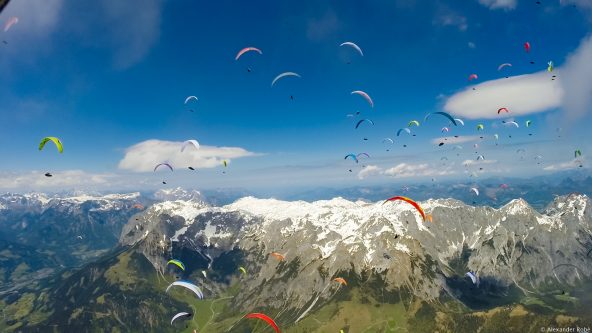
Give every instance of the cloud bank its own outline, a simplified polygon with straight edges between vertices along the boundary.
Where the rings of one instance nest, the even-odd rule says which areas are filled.
[[[173,165],[174,168],[186,168],[190,166],[194,168],[212,168],[220,166],[225,159],[229,164],[232,159],[257,155],[239,147],[228,147],[202,146],[199,149],[189,146],[181,153],[181,147],[183,142],[167,141],[151,139],[136,144],[126,149],[125,157],[118,164],[119,169],[137,172],[152,172],[154,167],[160,163],[167,162]]]

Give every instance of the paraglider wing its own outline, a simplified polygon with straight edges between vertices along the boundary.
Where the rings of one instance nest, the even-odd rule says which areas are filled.
[[[180,312],[178,313],[172,317],[171,322],[171,326],[175,320],[182,317],[190,317],[191,315],[190,313],[186,312]]]
[[[281,261],[285,260],[285,256],[277,252],[272,252],[271,255],[273,256],[280,261]]]
[[[474,187],[470,189],[477,195],[478,197],[479,195],[479,190],[476,188]]]
[[[467,276],[472,280],[473,284],[477,285],[479,283],[479,279],[477,275],[475,273],[471,272],[468,272],[464,275]]]
[[[171,164],[167,163],[161,163],[157,164],[154,168],[154,173],[159,167],[163,166],[166,166],[167,167],[172,171],[174,170]]]
[[[398,137],[401,133],[403,131],[408,132],[406,133],[411,134],[411,130],[408,128],[402,128],[397,131],[397,135]]]
[[[463,126],[465,125],[463,120],[458,118],[454,118],[453,120],[457,123],[459,123]]]
[[[450,120],[453,125],[457,126],[457,123],[455,119],[449,114],[445,112],[440,111],[427,114],[424,120],[428,121],[427,120],[431,115],[436,114],[441,115],[445,117]],[[464,126],[464,123],[463,124]]]
[[[503,107],[501,108],[499,108],[497,112],[497,114],[499,114],[503,111],[507,113],[509,113],[509,110],[507,108]]]
[[[477,74],[471,74],[468,79],[468,81],[472,81],[473,80],[478,79],[478,78]]]
[[[250,51],[254,51],[260,54],[262,54],[262,52],[260,49],[253,47],[248,47],[241,49],[237,54],[234,60],[239,60],[240,57],[244,54]]]
[[[239,270],[245,275],[247,275],[247,272],[245,268],[241,266],[240,265]]]
[[[359,121],[358,122],[355,127],[356,130],[360,125],[361,124],[364,122],[368,122],[373,125],[374,125],[373,121],[369,119],[363,119]]]
[[[369,104],[373,109],[374,104],[372,99],[371,98],[366,92],[358,90],[354,91],[352,91],[351,94],[356,94],[362,96]]]
[[[447,127],[443,127],[441,130],[441,132],[449,132],[449,128]]]
[[[353,48],[359,52],[362,57],[364,55],[360,47],[354,43],[352,42],[345,42],[339,45],[342,46],[349,46]]]
[[[227,167],[228,164],[226,160],[223,161],[223,166],[226,167]]]
[[[300,78],[302,77],[298,74],[293,72],[284,72],[275,77],[271,84],[272,88],[276,82],[281,79],[285,77],[292,76]]]
[[[512,64],[510,63],[504,63],[498,66],[498,71],[499,71],[504,68],[507,67],[512,67]]]
[[[358,159],[362,156],[366,156],[366,158],[370,158],[370,155],[366,153],[360,153],[356,156]]]
[[[548,69],[547,67],[548,72],[552,72],[554,68],[554,64],[553,61],[549,61],[548,64]]]
[[[346,280],[340,277],[336,277],[338,278],[333,279],[333,281],[337,282],[343,285],[347,286],[347,284]]]
[[[483,130],[484,129],[484,125],[482,124],[478,124],[477,126],[477,130]]]
[[[353,154],[349,154],[344,157],[344,159],[348,159],[346,158],[351,157],[357,164],[358,162],[358,160],[356,155],[352,153]]]
[[[509,125],[513,125],[517,128],[519,128],[519,124],[517,122],[513,121],[506,121],[508,122],[504,122],[504,124]]]
[[[420,124],[417,120],[413,120],[411,121],[406,125],[409,127],[413,126],[411,125],[420,126]]]
[[[195,96],[191,95],[192,96],[188,96],[185,100],[184,104],[186,104],[191,100],[199,101],[197,100],[199,99]]]
[[[394,144],[394,141],[390,138],[384,138],[382,141],[382,143],[389,142],[392,144]]]
[[[63,146],[60,140],[56,137],[46,137],[41,140],[38,150],[39,148],[40,152],[44,147],[46,143],[50,141],[54,143],[56,146],[59,152],[59,153],[63,153]]]
[[[185,266],[180,260],[174,259],[172,259],[168,261],[167,264],[168,265],[172,264],[177,266],[183,270],[184,272],[185,270]]]
[[[527,127],[531,127],[529,126],[533,123],[532,122],[531,120],[526,120],[525,125]]]
[[[529,42],[525,42],[524,44],[524,48],[527,53],[529,53],[531,49],[531,46]]]
[[[165,292],[168,292],[174,286],[178,286],[186,288],[190,290],[194,293],[195,293],[198,298],[203,299],[203,294],[199,287],[198,287],[194,284],[188,281],[187,281],[179,280],[181,281],[176,281],[170,284],[167,288]]]
[[[4,28],[4,32],[7,32],[14,24],[18,23],[19,20],[18,17],[10,17],[5,24]],[[2,6],[3,7],[5,4]]]
[[[577,157],[582,155],[582,154],[581,150],[578,149],[574,151],[574,158],[578,158]]]
[[[425,222],[426,218],[426,217],[425,213],[418,203],[417,203],[411,199],[403,196],[396,196],[386,200],[383,203],[383,204],[390,201],[398,201],[396,200],[404,201],[410,204],[419,212],[422,217],[422,218]]]
[[[245,317],[243,318],[250,319],[259,319],[264,321],[275,330],[276,333],[280,333],[280,330],[275,321],[266,315],[261,313],[252,313],[245,315]]]
[[[201,148],[200,147],[199,143],[196,140],[192,139],[190,140],[184,141],[181,148],[181,152],[183,152],[185,148],[189,145],[192,145],[197,149]]]

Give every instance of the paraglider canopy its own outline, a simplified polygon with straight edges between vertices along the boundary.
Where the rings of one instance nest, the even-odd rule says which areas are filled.
[[[275,77],[271,84],[272,88],[276,82],[281,79],[285,77],[291,76],[300,78],[302,77],[298,74],[294,72],[284,72]]]
[[[242,49],[236,54],[235,60],[239,60],[240,57],[244,54],[250,51],[252,51],[256,52],[260,54],[262,54],[262,51],[259,49],[255,47],[246,47]]]
[[[352,95],[355,94],[362,96],[369,104],[373,109],[374,104],[373,101],[369,95],[365,92],[360,90],[356,90],[351,92]]]
[[[264,321],[275,330],[276,333],[280,333],[280,330],[275,321],[266,315],[262,313],[252,313],[245,315],[245,317],[243,318],[250,319],[259,319]]]
[[[411,199],[403,196],[396,196],[388,199],[383,202],[383,204],[390,201],[398,201],[396,200],[404,201],[412,205],[420,214],[424,222],[426,219],[426,215],[425,213],[418,203],[417,203]]]
[[[339,45],[342,46],[349,46],[353,48],[360,53],[361,57],[362,56],[364,55],[360,47],[354,43],[352,42],[345,42]]]
[[[46,137],[41,140],[38,150],[39,148],[40,152],[44,147],[46,143],[50,141],[54,143],[57,148],[59,152],[59,153],[63,153],[63,146],[61,140],[56,137]]]

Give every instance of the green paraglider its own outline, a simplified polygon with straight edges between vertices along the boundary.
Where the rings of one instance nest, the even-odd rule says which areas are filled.
[[[39,150],[41,151],[44,147],[46,143],[50,141],[54,143],[56,146],[59,152],[59,153],[63,153],[63,146],[61,140],[56,137],[46,137],[42,139],[39,145]]]

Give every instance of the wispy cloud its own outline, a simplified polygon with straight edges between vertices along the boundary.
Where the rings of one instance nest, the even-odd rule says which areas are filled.
[[[157,164],[165,162],[171,163],[175,167],[180,167],[185,168],[190,166],[196,168],[212,168],[220,166],[223,160],[227,160],[229,164],[232,159],[257,155],[239,147],[228,147],[202,146],[197,150],[193,146],[189,146],[181,153],[182,142],[166,141],[153,139],[138,143],[126,149],[125,157],[119,162],[119,168],[125,170],[130,170],[136,172],[151,172]]]
[[[592,56],[592,37],[589,36],[583,40],[578,49],[569,56],[565,64],[553,72],[559,79],[551,81],[551,74],[546,71],[502,79],[487,81],[464,90],[453,95],[445,102],[444,109],[457,116],[472,119],[493,119],[501,117],[497,114],[498,108],[506,107],[512,116],[518,116],[548,111],[557,108],[561,108],[566,116],[565,119],[569,121],[580,119],[590,111],[589,105],[592,104],[592,64],[589,60]]]
[[[432,144],[438,144],[442,142],[444,142],[447,144],[459,144],[471,142],[475,142],[480,140],[480,136],[457,136],[459,137],[452,136],[449,136],[445,137],[441,137],[430,140]]]
[[[325,39],[331,36],[337,32],[341,24],[336,14],[333,10],[327,10],[322,17],[312,19],[308,22],[307,27],[307,36],[310,40],[315,41],[320,41]]]
[[[479,0],[479,3],[490,8],[491,9],[513,9],[515,8],[517,4],[517,0]]]
[[[67,171],[54,172],[52,177],[45,177],[44,172],[34,171],[19,173],[6,173],[0,174],[0,188],[5,189],[28,189],[32,190],[54,188],[80,188],[84,187],[109,184],[114,179],[119,176],[107,173],[100,173],[94,174],[79,170],[65,170]]]
[[[581,164],[583,167],[583,159],[578,159],[576,160],[572,160],[570,161],[553,164],[545,167],[543,170],[548,171],[558,171],[569,170],[579,168]]]
[[[438,176],[451,175],[457,173],[451,167],[433,166],[429,164],[425,163],[421,164],[413,164],[401,163],[397,165],[384,171],[384,174],[396,178],[408,178],[417,177],[434,176]]]
[[[449,8],[441,5],[437,12],[433,21],[433,25],[445,27],[448,26],[456,27],[460,31],[466,31],[468,28],[467,18],[464,16],[454,11]]]

